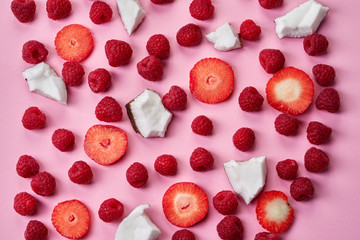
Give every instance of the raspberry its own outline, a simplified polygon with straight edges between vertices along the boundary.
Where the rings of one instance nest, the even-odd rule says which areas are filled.
[[[68,0],[47,0],[46,5],[46,10],[49,18],[53,20],[59,20],[64,18],[68,16],[70,13],[72,9],[72,6],[70,1]]]
[[[163,4],[170,3],[174,1],[175,0],[151,0],[151,2],[155,4],[160,4],[158,5]]]
[[[214,10],[214,6],[212,5],[211,0],[193,0],[190,5],[189,8],[190,13],[192,17],[198,20],[205,20],[210,19],[213,15]]]
[[[217,231],[220,238],[224,240],[238,240],[242,239],[242,237],[244,230],[241,220],[236,216],[225,216],[217,225]]]
[[[204,148],[200,147],[197,147],[192,153],[190,157],[190,165],[193,170],[201,172],[209,170],[212,168],[213,168],[214,163],[214,159],[211,153]]]
[[[34,40],[30,40],[23,45],[22,52],[22,57],[24,61],[30,64],[37,64],[41,62],[45,61],[48,55],[48,51],[42,43],[38,41]]]
[[[164,95],[162,99],[162,102],[165,108],[166,108],[169,110],[178,111],[182,110],[186,108],[187,100],[187,95],[185,91],[181,88],[178,86],[175,85],[170,88],[169,92]]]
[[[267,73],[273,74],[280,70],[284,67],[285,59],[284,55],[283,54],[280,50],[274,49],[265,49],[261,51],[259,55],[259,60],[261,65]]]
[[[298,169],[298,165],[296,161],[292,159],[285,159],[287,160],[280,161],[277,163],[276,168],[277,173],[280,178],[287,180],[292,180],[296,178],[297,173]]]
[[[326,88],[322,90],[318,96],[315,103],[316,108],[320,110],[325,110],[331,113],[334,113],[339,111],[340,105],[340,98],[338,93],[335,89],[331,88]]]
[[[304,165],[307,170],[307,171],[315,173],[317,173],[325,171],[328,167],[330,161],[326,153],[321,150],[314,147],[311,147],[311,148],[307,150],[304,156]]]
[[[83,67],[80,63],[76,62],[65,62],[63,65],[62,72],[62,76],[65,84],[69,86],[79,86],[82,82],[83,77],[85,74],[84,68]]]
[[[156,171],[162,175],[167,176],[172,176],[176,174],[177,170],[177,162],[175,157],[171,155],[165,154],[164,154],[157,157],[154,163],[154,167]]]
[[[114,98],[107,96],[106,96],[98,103],[95,109],[95,114],[97,119],[101,121],[110,122],[116,122],[121,120],[123,115],[121,106],[120,105]]]
[[[163,64],[160,59],[156,58],[158,57],[152,56],[151,55],[146,57],[139,62],[137,64],[137,68],[139,75],[140,75],[145,79],[151,81],[158,81],[162,78],[163,72]]]
[[[131,47],[127,42],[119,40],[113,39],[112,40],[108,40],[105,45],[105,53],[108,60],[108,62],[110,66],[115,67],[121,66],[126,64],[130,61],[133,51]]]
[[[199,45],[202,39],[202,33],[201,28],[197,25],[191,23],[184,26],[179,29],[176,35],[176,39],[179,45],[182,46],[187,47],[194,46]]]
[[[213,203],[214,207],[220,214],[227,215],[234,214],[238,206],[238,203],[237,198],[234,192],[230,191],[222,191],[218,193],[213,197]]]
[[[52,136],[52,142],[54,146],[58,149],[63,152],[66,152],[72,150],[74,146],[75,141],[75,137],[73,133],[70,131],[66,129],[58,129],[56,130],[55,130]]]
[[[287,136],[292,136],[296,134],[298,130],[299,126],[299,120],[286,114],[281,114],[279,115],[278,115],[274,122],[275,128],[276,131],[281,134]]]
[[[313,121],[309,123],[307,129],[307,138],[311,144],[320,145],[325,143],[328,142],[332,132],[332,129],[321,123],[316,121]]]
[[[32,190],[37,194],[43,196],[47,196],[51,195],[55,192],[56,186],[56,182],[54,177],[49,173],[45,171],[39,173],[35,176],[32,179],[30,183]]]
[[[22,155],[18,160],[17,164],[16,165],[16,170],[19,176],[26,178],[32,177],[39,173],[39,165],[35,159],[31,156],[27,155]]]
[[[194,234],[190,231],[186,229],[183,229],[176,231],[173,235],[171,239],[172,240],[194,240],[196,239]]]
[[[298,177],[291,183],[290,188],[290,193],[293,198],[297,201],[304,201],[309,199],[313,197],[314,191],[314,187],[310,179],[306,177]]]
[[[279,236],[273,233],[265,232],[260,232],[256,234],[254,240],[280,240]]]
[[[70,180],[75,183],[80,184],[86,184],[90,183],[93,177],[93,175],[92,171],[90,167],[86,162],[82,161],[76,161],[68,171],[68,175]]]
[[[321,55],[325,53],[327,51],[328,45],[328,41],[325,36],[322,35],[317,33],[314,33],[314,34],[306,36],[303,41],[303,46],[306,53],[311,56]]]
[[[16,212],[21,215],[26,216],[32,215],[36,212],[38,203],[36,198],[26,192],[19,192],[14,198],[14,202],[13,206]]]
[[[48,231],[47,227],[41,222],[36,220],[30,220],[26,227],[26,229],[24,233],[25,240],[43,240],[47,239]]]
[[[207,117],[203,115],[199,115],[201,116],[197,116],[192,122],[191,127],[193,132],[200,135],[207,136],[211,134],[213,129],[213,125],[211,120]]]
[[[240,26],[240,34],[242,38],[246,40],[253,41],[257,39],[259,37],[261,33],[261,29],[253,20],[249,19],[248,19],[244,21],[243,21]]]
[[[126,174],[126,178],[130,185],[136,188],[138,188],[143,187],[146,183],[148,179],[148,172],[144,165],[138,162],[135,162],[127,169]]]
[[[39,108],[35,107],[28,107],[30,108],[26,109],[22,118],[22,123],[25,128],[29,130],[39,129],[44,127],[46,122],[46,118],[45,114],[40,111]]]
[[[89,73],[88,78],[88,83],[91,90],[95,93],[103,92],[107,90],[110,87],[111,83],[111,79],[112,79],[110,74],[106,69],[102,68],[99,68]]]
[[[261,6],[266,9],[270,9],[277,8],[281,6],[282,6],[283,2],[283,0],[259,0],[259,2],[260,6]]]
[[[243,90],[240,94],[238,100],[240,107],[243,111],[250,112],[260,111],[261,108],[263,103],[264,99],[257,90],[256,88],[250,86],[243,89]]]
[[[146,46],[147,52],[148,50],[149,55],[152,55],[160,59],[165,59],[169,57],[170,49],[170,45],[168,40],[164,35],[160,34],[156,34],[152,36],[151,36],[147,42]]]
[[[106,2],[100,1],[94,1],[90,9],[89,16],[92,22],[96,24],[100,24],[108,22],[111,20],[112,16],[113,13],[111,8]]]
[[[113,222],[119,220],[123,215],[124,211],[124,207],[122,203],[116,199],[115,198],[111,198],[104,201],[103,202],[100,206],[99,210],[98,211],[99,218],[105,222]]]
[[[11,3],[11,10],[16,18],[22,23],[24,23],[31,22],[34,18],[36,9],[36,5],[34,0],[13,0]]]
[[[235,147],[239,150],[244,152],[248,151],[253,147],[255,140],[255,134],[253,130],[249,128],[244,127],[237,130],[233,136],[233,143]]]
[[[314,76],[317,83],[321,86],[326,87],[331,86],[334,82],[334,81],[336,74],[334,69],[332,66],[324,64],[317,64],[312,68],[312,72]]]

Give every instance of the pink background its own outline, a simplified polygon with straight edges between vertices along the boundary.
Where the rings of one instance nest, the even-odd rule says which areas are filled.
[[[278,39],[275,33],[273,20],[300,4],[301,0],[286,0],[281,8],[274,10],[266,10],[260,7],[257,0],[213,0],[215,14],[211,20],[199,21],[192,18],[187,10],[191,0],[176,0],[170,4],[159,6],[153,4],[148,0],[141,1],[147,13],[145,20],[131,37],[128,36],[117,12],[116,1],[107,0],[114,13],[111,22],[101,25],[95,25],[90,21],[88,14],[92,1],[72,1],[73,9],[70,17],[56,22],[46,16],[45,1],[37,0],[36,19],[31,23],[23,24],[18,22],[10,11],[10,0],[0,1],[1,51],[1,143],[1,196],[0,239],[23,239],[23,233],[28,220],[35,219],[42,221],[49,229],[49,239],[63,239],[52,226],[50,218],[53,207],[59,202],[71,199],[79,199],[88,207],[92,217],[89,231],[83,239],[113,239],[119,223],[104,223],[98,218],[97,211],[103,200],[114,196],[125,205],[125,216],[138,205],[148,203],[152,206],[146,212],[162,231],[159,240],[169,239],[178,228],[167,221],[162,211],[161,202],[163,194],[169,186],[178,181],[194,181],[206,191],[210,201],[217,192],[231,188],[221,164],[232,159],[243,160],[262,155],[267,155],[268,173],[265,190],[279,190],[286,193],[295,211],[295,220],[289,230],[281,235],[282,239],[297,240],[307,239],[312,240],[321,239],[332,240],[356,238],[360,233],[358,224],[360,192],[359,155],[359,100],[359,29],[357,25],[359,2],[352,0],[346,2],[321,0],[331,10],[318,31],[326,36],[330,44],[326,55],[315,57],[308,56],[303,50],[302,39]],[[293,137],[280,136],[274,129],[273,121],[279,113],[265,102],[261,111],[256,113],[244,113],[239,107],[237,99],[241,90],[247,86],[255,86],[265,98],[265,85],[271,76],[262,69],[258,61],[258,53],[265,48],[278,48],[285,54],[286,66],[292,66],[302,69],[312,77],[311,69],[315,64],[322,63],[333,65],[337,73],[335,87],[341,96],[341,112],[334,114],[317,110],[313,103],[306,112],[298,117],[301,122],[298,136]],[[89,28],[93,34],[95,44],[92,54],[82,62],[86,72],[83,84],[78,87],[68,88],[69,100],[67,107],[29,91],[21,73],[30,66],[22,60],[21,53],[22,46],[26,41],[34,39],[44,43],[49,52],[47,61],[57,73],[61,73],[63,61],[56,53],[53,42],[56,34],[62,27],[72,23],[79,23]],[[185,89],[188,94],[188,105],[186,110],[175,113],[165,139],[144,139],[134,132],[123,106],[147,87],[163,95],[175,84]],[[88,128],[99,123],[94,114],[95,105],[104,97],[109,95],[117,99],[123,108],[124,116],[120,122],[112,124],[125,130],[128,136],[129,143],[126,155],[113,166],[100,166],[87,157],[83,149],[84,136]],[[188,86],[189,71],[196,62],[205,57],[217,57],[228,62],[233,68],[235,75],[235,90],[227,101],[213,105],[202,104],[190,94]],[[228,20],[237,31],[242,21],[249,17],[262,27],[261,39],[254,42],[243,41],[244,48],[228,52],[218,52],[204,38],[200,46],[189,48],[180,47],[175,40],[177,29],[190,22],[199,24],[206,35]],[[306,139],[306,127],[309,121],[319,121],[333,128],[332,140],[319,148],[325,151],[332,161],[327,172],[317,174],[306,172],[303,163],[303,157],[306,150],[312,146]],[[158,82],[150,82],[141,78],[137,72],[135,64],[147,55],[145,47],[147,39],[155,33],[161,33],[168,37],[171,45],[171,56],[164,61],[165,69],[163,79]],[[57,187],[55,194],[49,197],[38,196],[31,190],[30,180],[19,177],[15,170],[17,159],[24,154],[30,154],[38,160],[41,171],[48,171],[56,177]],[[299,175],[311,178],[315,187],[314,199],[304,202],[297,202],[290,197],[289,191],[290,181],[281,180],[276,174],[275,167],[277,161],[292,157],[299,162]],[[114,68],[109,66],[104,51],[105,42],[110,39],[119,39],[131,43],[134,53],[128,66]],[[244,240],[252,240],[256,233],[265,230],[257,223],[255,211],[256,200],[248,206],[240,199],[236,215],[244,222]],[[113,84],[106,93],[94,94],[85,82],[89,72],[100,67],[108,68],[113,78]],[[37,214],[29,217],[20,216],[12,209],[13,197],[20,191],[26,191],[35,196],[40,202]],[[223,217],[210,205],[209,213],[205,220],[191,228],[197,239],[217,239],[216,225]],[[215,158],[215,168],[203,174],[190,169],[189,160],[192,151],[199,146],[207,148]],[[92,167],[94,175],[93,183],[85,186],[73,184],[67,177],[68,168],[77,160],[84,160]],[[126,170],[135,160],[143,163],[149,171],[149,180],[145,188],[135,189],[128,184],[125,177]],[[256,145],[252,151],[245,153],[238,151],[232,144],[232,136],[239,127],[250,127],[256,132]],[[46,128],[40,130],[30,131],[23,128],[21,118],[27,107],[38,106],[47,116]],[[76,137],[75,150],[66,153],[60,152],[51,144],[51,135],[58,127],[72,130]],[[155,172],[152,165],[156,157],[164,153],[173,154],[178,160],[178,174],[173,177],[164,177]],[[192,120],[201,113],[213,120],[214,131],[212,136],[204,137],[192,133],[190,126]],[[323,89],[315,83],[315,97]]]

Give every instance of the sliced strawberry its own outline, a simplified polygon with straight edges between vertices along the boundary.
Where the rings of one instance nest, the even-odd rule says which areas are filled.
[[[279,233],[283,232],[289,228],[293,221],[294,217],[294,212],[293,208],[289,204],[287,196],[283,192],[274,190],[272,191],[268,191],[261,194],[257,202],[256,210],[257,218],[261,226],[267,230],[273,233]]]
[[[87,208],[83,203],[78,200],[69,200],[57,204],[53,210],[51,218],[52,223],[56,230],[63,236],[70,239],[76,239],[80,238],[86,234],[88,230],[90,222],[90,214]]]
[[[104,165],[109,165],[119,160],[125,153],[127,148],[128,142],[127,136],[125,132],[121,129],[117,127],[110,125],[93,125],[87,132],[85,136],[84,149],[87,155],[92,159],[99,164]]]
[[[205,58],[196,63],[190,72],[190,92],[200,101],[206,103],[216,103],[221,102],[225,100],[229,97],[233,90],[234,86],[234,74],[231,66],[225,62],[219,59],[215,58]]]
[[[74,61],[78,62],[83,60],[89,55],[92,50],[94,45],[94,41],[90,32],[89,29],[79,24],[70,24],[61,29],[57,34],[55,38],[55,44],[56,50],[59,56],[65,60],[70,61]]]
[[[164,213],[167,219],[173,224],[180,227],[189,227],[195,224],[204,219],[207,214],[209,206],[207,196],[203,189],[202,189],[197,185],[191,182],[179,182],[171,186],[165,193],[163,197],[162,204]]]
[[[308,107],[313,100],[314,92],[314,86],[313,82],[307,74],[301,70],[293,67],[287,67],[275,73],[275,75],[269,80],[267,84],[266,89],[267,100],[270,105],[276,109],[282,112],[293,115],[297,115],[303,113]]]

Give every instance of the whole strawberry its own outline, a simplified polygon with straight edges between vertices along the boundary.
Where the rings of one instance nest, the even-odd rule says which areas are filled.
[[[213,15],[214,10],[214,6],[212,5],[211,0],[193,0],[190,5],[189,8],[189,9],[191,16],[198,20],[205,20],[210,19]]]
[[[36,5],[34,0],[13,0],[11,3],[11,10],[16,18],[22,23],[25,23],[33,21],[35,15],[36,9]]]
[[[101,121],[110,122],[116,122],[121,120],[123,115],[121,106],[120,105],[115,99],[109,96],[106,96],[98,103],[95,109],[95,114],[97,119]]]

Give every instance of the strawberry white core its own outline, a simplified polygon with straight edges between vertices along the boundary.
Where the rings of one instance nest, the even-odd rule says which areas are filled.
[[[288,205],[284,200],[279,198],[280,199],[275,199],[267,204],[266,209],[266,218],[272,221],[274,221],[278,223],[280,223],[286,220],[289,214],[290,210],[289,206]]]
[[[287,102],[290,102],[298,100],[302,92],[302,87],[298,80],[294,79],[289,79],[279,82],[275,87],[275,91],[276,97],[280,100]]]

